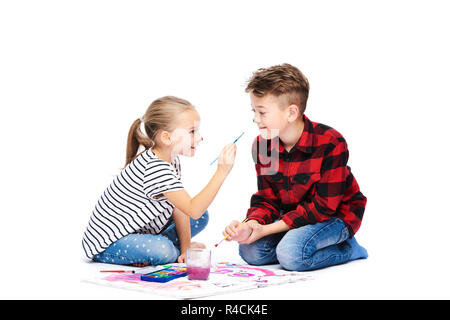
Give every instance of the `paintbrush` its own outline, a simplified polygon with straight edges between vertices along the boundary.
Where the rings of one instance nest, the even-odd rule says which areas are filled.
[[[245,132],[242,132],[240,136],[235,139],[233,143],[234,144],[242,137]],[[210,164],[211,165],[215,163],[219,158],[218,156],[217,158],[213,160]]]
[[[217,247],[221,242],[225,240],[229,237],[230,237],[230,234],[227,234],[219,243],[215,244],[215,247]],[[238,227],[242,225],[243,224],[248,221],[248,218],[247,218],[242,222],[240,223]]]
[[[134,273],[137,271],[133,270],[100,270],[100,272],[105,273]]]

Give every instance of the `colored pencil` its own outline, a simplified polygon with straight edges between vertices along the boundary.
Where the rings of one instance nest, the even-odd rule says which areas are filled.
[[[100,270],[100,272],[111,273],[135,273],[135,271],[133,270],[128,271],[124,270]]]

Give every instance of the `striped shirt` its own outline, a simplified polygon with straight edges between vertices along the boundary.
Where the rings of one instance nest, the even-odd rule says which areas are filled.
[[[131,233],[144,233],[157,234],[161,232],[171,217],[174,207],[162,193],[170,191],[183,190],[181,179],[181,167],[177,156],[172,164],[158,158],[149,148],[141,154],[123,169],[104,192],[96,204],[83,237],[82,245],[87,257],[91,259],[95,255],[101,253],[114,242]]]

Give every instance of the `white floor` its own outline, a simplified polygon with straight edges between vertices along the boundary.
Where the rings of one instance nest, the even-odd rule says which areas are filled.
[[[368,246],[361,236],[360,243],[366,246],[370,258],[310,272],[315,279],[310,281],[294,283],[208,297],[202,299],[230,299],[247,300],[270,299],[293,299],[297,300],[310,299],[450,299],[449,265],[445,252],[441,250],[446,245],[442,243],[438,246],[432,241],[423,242],[425,247],[419,247],[413,241],[408,248],[399,242],[395,248],[386,243],[371,241]],[[82,254],[73,254],[80,251],[79,241],[74,241],[73,247],[55,254],[41,250],[28,251],[26,256],[20,257],[16,251],[16,261],[2,260],[0,278],[0,299],[156,299],[167,299],[166,297],[135,291],[101,286],[82,282],[81,280],[104,269],[120,269],[124,267],[89,262],[80,258]],[[213,262],[229,262],[240,263],[244,262],[237,256],[237,243],[222,243],[213,254]],[[43,247],[44,243],[38,243],[38,247]],[[45,239],[48,244],[52,239]],[[3,249],[8,253],[8,246]],[[69,234],[67,238],[75,238]],[[396,250],[403,247],[403,251]]]
[[[443,283],[446,279],[433,272],[416,270],[410,266],[408,269],[405,265],[395,263],[387,265],[376,256],[371,256],[366,260],[359,260],[341,265],[310,272],[314,280],[281,285],[207,297],[201,299],[217,299],[221,300],[234,299],[250,300],[269,299],[297,300],[308,299],[449,299],[448,287]],[[165,297],[141,292],[119,289],[84,283],[78,283],[72,293],[77,298],[94,299],[168,299]],[[232,243],[228,243],[215,253],[219,258],[213,259],[217,262],[225,261],[219,257],[228,257],[227,261],[238,263],[243,263],[236,253],[236,247]],[[103,269],[112,270],[117,268],[106,264],[89,263],[81,261],[81,277],[98,272]]]

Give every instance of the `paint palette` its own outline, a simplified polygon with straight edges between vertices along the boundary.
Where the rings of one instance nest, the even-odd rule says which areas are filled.
[[[141,274],[141,275],[140,279],[144,281],[157,282],[162,282],[162,283],[170,281],[187,275],[187,271],[186,267],[176,266],[171,266],[166,268],[149,273],[145,274]]]

